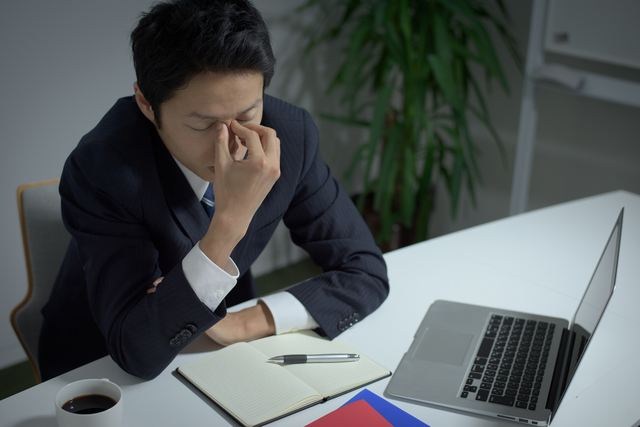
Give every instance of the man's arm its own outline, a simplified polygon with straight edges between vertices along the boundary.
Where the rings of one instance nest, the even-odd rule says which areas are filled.
[[[249,151],[245,159],[235,160],[229,152],[229,130],[224,122],[217,125],[216,155],[213,188],[216,199],[216,211],[207,232],[200,242],[200,248],[214,263],[223,268],[227,263],[232,251],[245,234],[254,215],[280,175],[280,142],[273,130],[257,124],[241,125],[234,119],[231,123],[231,129]]]
[[[260,300],[257,305],[242,310],[238,312],[228,312],[226,316],[215,325],[205,332],[212,339],[220,344],[225,346],[242,341],[247,341],[274,334],[276,330],[274,319],[267,305]],[[154,293],[159,283],[161,283],[164,277],[160,277],[152,283],[152,285],[147,291],[148,294]]]
[[[340,184],[332,177],[329,169],[320,155],[317,129],[308,113],[304,112],[304,139],[305,147],[303,172],[294,197],[284,217],[285,224],[290,229],[293,242],[307,251],[316,264],[322,268],[323,274],[294,286],[288,290],[304,305],[329,338],[333,338],[377,309],[387,296],[389,289],[386,267],[383,257],[362,217]]]
[[[200,242],[200,247],[203,253],[219,266],[223,267],[227,263],[232,251],[245,234],[254,215],[280,175],[280,142],[273,130],[257,124],[241,125],[233,119],[230,129],[248,150],[247,157],[237,161],[229,154],[229,130],[223,122],[217,126],[216,156],[214,186],[214,193],[216,197],[216,211],[207,232]],[[275,333],[274,320],[267,306],[263,302],[235,313],[227,313],[226,317],[207,331],[207,335],[220,344],[227,345],[241,341],[246,341]]]
[[[228,312],[225,318],[205,332],[212,339],[222,345],[229,345],[237,342],[248,341],[270,335],[274,334],[276,330],[273,317],[267,306],[262,301],[255,305],[237,312]]]

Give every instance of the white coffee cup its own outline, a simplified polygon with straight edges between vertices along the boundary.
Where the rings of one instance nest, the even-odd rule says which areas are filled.
[[[119,386],[107,379],[84,379],[68,384],[58,391],[54,399],[56,410],[56,414],[57,422],[59,427],[120,427],[122,422],[123,405],[122,392]],[[89,414],[75,413],[67,411],[63,407],[66,403],[72,400],[79,402],[79,396],[98,395],[109,397],[116,402],[114,406],[102,411]]]

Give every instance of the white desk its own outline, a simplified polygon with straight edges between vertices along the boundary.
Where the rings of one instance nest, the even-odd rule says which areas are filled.
[[[519,215],[448,235],[387,254],[391,292],[386,302],[373,314],[344,333],[340,338],[392,371],[397,367],[429,305],[437,298],[541,313],[570,319],[590,278],[621,207],[625,208],[616,291],[551,426],[634,426],[640,417],[640,313],[638,306],[640,295],[640,196],[620,191],[589,198]],[[235,425],[217,408],[191,391],[173,372],[177,366],[204,356],[202,352],[215,349],[216,345],[202,337],[176,358],[157,379],[144,381],[126,374],[108,357],[99,360],[13,396],[0,401],[0,425],[16,427],[52,427],[56,425],[53,398],[58,389],[72,381],[85,378],[108,378],[123,387],[125,401],[123,426]],[[480,418],[392,400],[394,404],[432,426],[507,426],[516,424],[495,419]],[[272,426],[302,426],[339,407],[357,392],[353,392],[275,422]],[[382,397],[388,378],[367,387]]]

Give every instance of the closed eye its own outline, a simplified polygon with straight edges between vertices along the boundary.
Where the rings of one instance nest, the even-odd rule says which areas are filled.
[[[196,131],[201,132],[205,131],[209,129],[213,126],[213,122],[212,124],[208,126],[205,128],[199,129],[201,128],[196,128],[189,126],[192,130]]]
[[[197,128],[190,126],[189,127],[195,131],[202,132],[212,128],[216,122],[213,122],[212,124],[204,128]],[[249,118],[251,119],[237,119],[238,123],[242,124],[243,125],[251,122],[254,118],[254,117]]]

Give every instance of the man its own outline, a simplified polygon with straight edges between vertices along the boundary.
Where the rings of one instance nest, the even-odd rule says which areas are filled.
[[[145,379],[157,376],[185,346],[203,332],[223,345],[301,329],[316,329],[331,339],[376,309],[388,295],[387,267],[357,211],[320,156],[317,129],[307,112],[263,93],[273,75],[275,63],[265,22],[248,0],[180,0],[156,5],[141,20],[132,34],[132,49],[137,78],[133,97],[120,99],[93,130],[84,137],[66,162],[60,184],[63,219],[73,238],[44,314],[38,359],[44,380],[108,354],[127,372]],[[290,230],[294,242],[306,250],[324,273],[287,290],[264,298],[256,305],[236,313],[227,313],[227,307],[258,296],[249,268],[268,242],[281,218]]]

